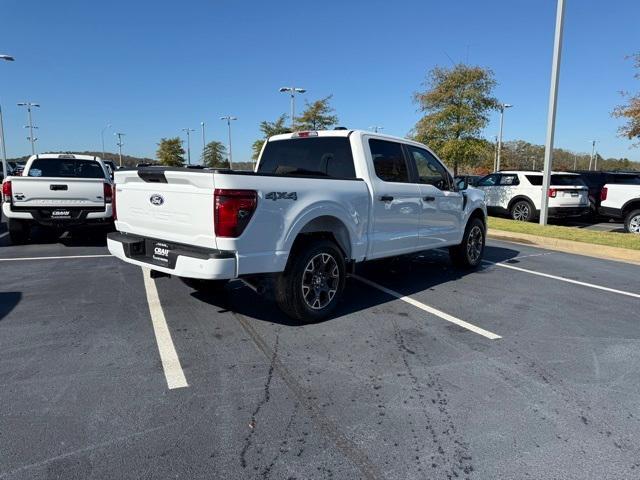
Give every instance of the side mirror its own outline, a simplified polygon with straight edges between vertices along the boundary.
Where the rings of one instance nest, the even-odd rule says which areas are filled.
[[[468,179],[465,177],[461,178],[456,182],[457,189],[458,191],[462,191],[467,189],[469,185],[468,183]]]

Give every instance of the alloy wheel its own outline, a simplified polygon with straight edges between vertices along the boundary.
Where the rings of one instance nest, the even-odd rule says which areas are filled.
[[[512,215],[514,220],[521,221],[528,221],[530,214],[530,209],[528,204],[522,202],[515,205],[513,209],[513,213]]]
[[[478,225],[474,225],[469,233],[467,241],[467,254],[469,261],[473,264],[477,263],[480,258],[482,254],[483,248],[483,231]]]
[[[307,264],[303,273],[302,284],[302,292],[303,298],[307,306],[314,310],[320,310],[326,307],[332,300],[337,292],[340,280],[340,272],[337,261],[331,254],[325,253],[320,253],[311,258]]]

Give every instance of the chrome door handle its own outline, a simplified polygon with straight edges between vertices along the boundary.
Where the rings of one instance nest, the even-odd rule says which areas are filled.
[[[394,197],[392,196],[384,195],[380,197],[380,200],[386,202],[393,201],[394,199]]]

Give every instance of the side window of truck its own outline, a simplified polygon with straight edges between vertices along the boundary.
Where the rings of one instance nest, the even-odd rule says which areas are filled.
[[[376,139],[370,139],[369,144],[375,171],[377,177],[386,182],[406,183],[410,182],[407,165],[403,154],[402,147],[400,143]]]
[[[426,150],[418,148],[413,146],[407,145],[408,150],[416,168],[419,183],[432,185],[441,190],[450,190],[452,183],[449,175],[445,168],[440,163],[431,153]]]

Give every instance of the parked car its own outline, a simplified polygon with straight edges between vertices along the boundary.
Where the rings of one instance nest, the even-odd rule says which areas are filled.
[[[111,179],[113,179],[113,176],[115,172],[118,168],[113,160],[103,160],[103,162],[107,168],[110,174]]]
[[[107,224],[112,221],[112,184],[106,167],[98,157],[84,155],[62,154],[41,154],[31,156],[27,162],[22,176],[10,176],[2,183],[2,192],[4,200],[2,207],[3,214],[8,220],[8,228],[11,241],[16,244],[25,243],[29,238],[31,227],[35,224],[56,228],[64,228],[81,225]]]
[[[218,287],[230,279],[241,278],[255,286],[258,291],[273,291],[280,308],[294,319],[307,322],[324,318],[334,309],[342,293],[347,272],[358,262],[400,255],[428,249],[448,247],[452,260],[462,267],[473,268],[480,265],[484,249],[486,222],[484,195],[479,190],[458,191],[449,171],[426,146],[405,139],[359,131],[337,130],[276,135],[267,140],[254,171],[214,170],[156,167],[116,171],[116,231],[108,235],[108,248],[113,255],[129,263],[193,280],[190,285]]]
[[[640,172],[616,172],[594,171],[573,171],[573,173],[578,173],[589,188],[589,201],[592,216],[596,217],[599,211],[601,199],[601,191],[605,184],[640,184]]]
[[[476,188],[485,192],[487,208],[490,213],[509,215],[512,219],[522,221],[532,221],[539,215],[542,199],[542,191],[543,173],[534,171],[502,171],[485,176],[477,183]],[[589,211],[588,188],[579,175],[566,172],[552,172],[548,194],[549,200],[549,217],[573,217],[586,215]]]
[[[8,176],[12,175],[13,169],[9,161],[6,165],[7,171],[7,176]],[[1,164],[0,165],[0,182],[1,184],[4,179],[4,171]],[[1,197],[0,200],[1,202]]]
[[[601,191],[601,198],[599,213],[606,217],[624,221],[624,227],[626,231],[631,233],[640,234],[640,182],[633,184],[605,184]]]

